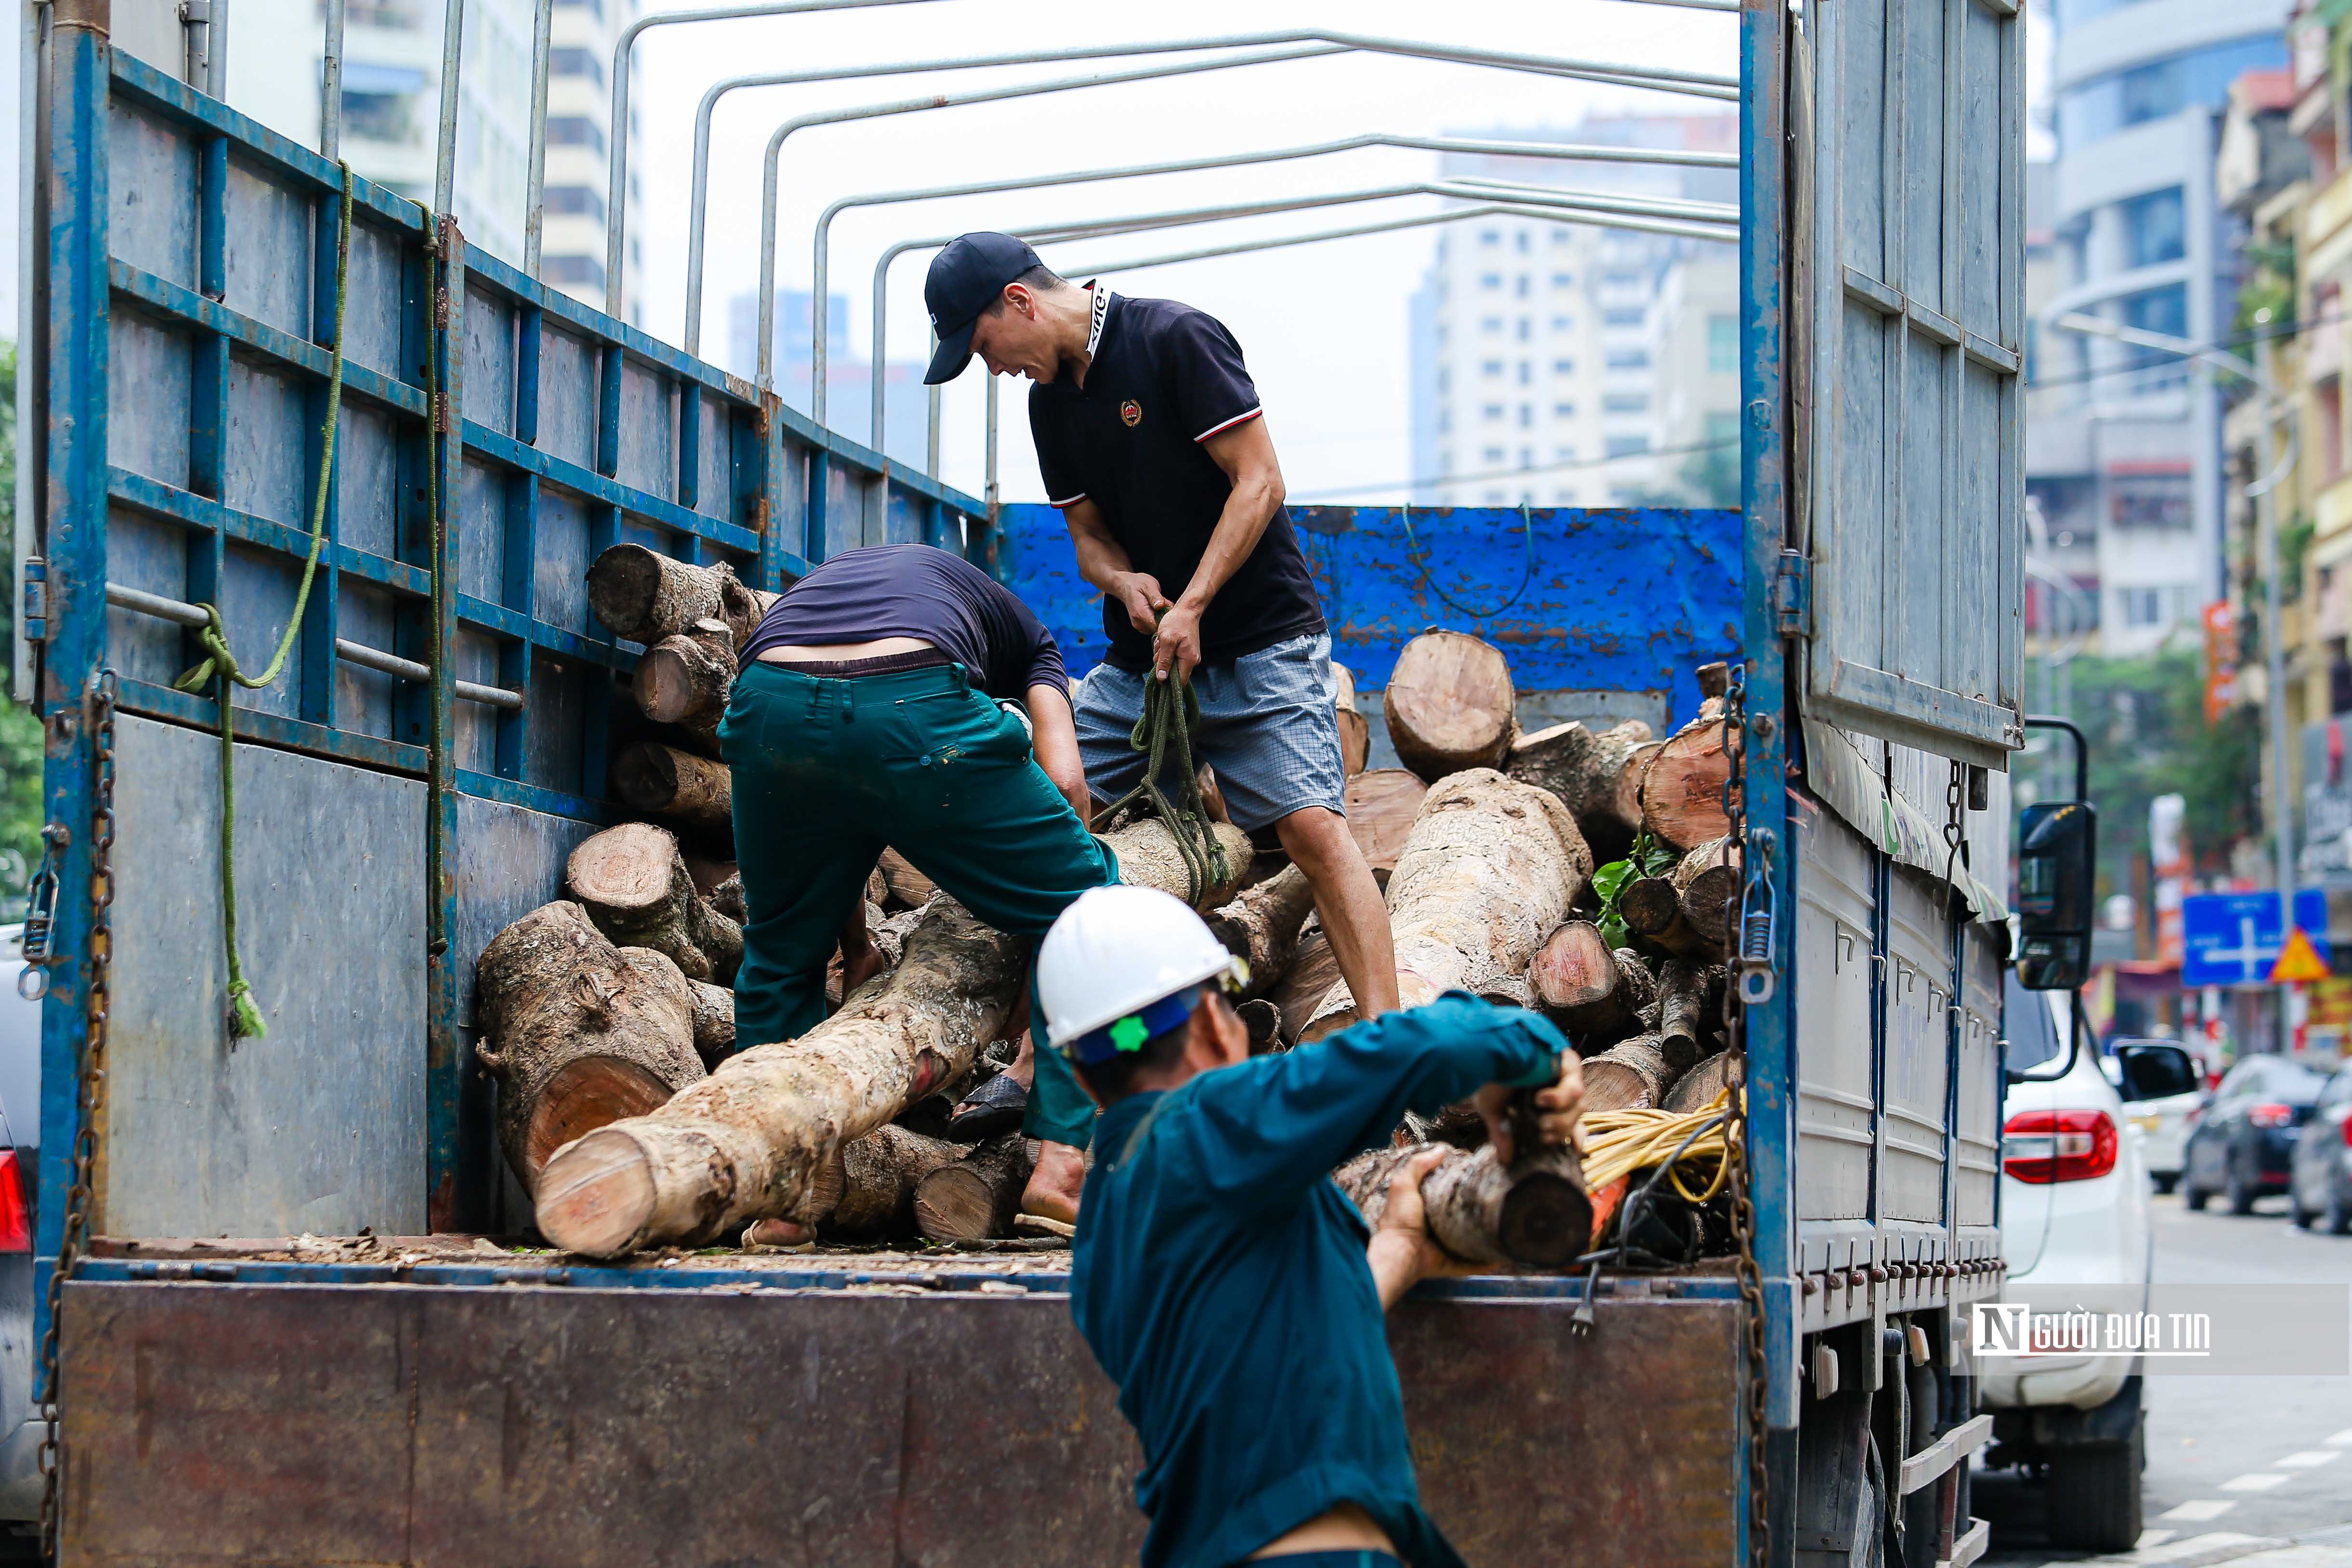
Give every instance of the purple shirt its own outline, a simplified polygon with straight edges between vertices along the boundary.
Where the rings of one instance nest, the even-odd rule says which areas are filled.
[[[895,637],[920,638],[966,668],[974,684],[996,699],[1022,700],[1031,686],[1045,685],[1067,693],[1067,677],[1054,637],[1016,595],[959,556],[926,544],[898,544],[856,549],[828,559],[794,584],[771,607],[738,656],[746,667],[763,651],[775,647],[860,644]]]

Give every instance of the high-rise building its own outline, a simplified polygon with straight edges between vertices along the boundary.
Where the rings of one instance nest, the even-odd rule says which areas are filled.
[[[850,342],[848,296],[834,292],[828,296],[827,426],[848,437],[871,444],[871,378],[867,362],[845,353]],[[810,412],[814,348],[811,291],[778,289],[773,323],[775,390],[785,405],[805,414]],[[924,363],[891,361],[884,364],[887,456],[901,464],[919,468],[926,462],[929,442],[929,390],[923,383]],[[757,374],[758,295],[745,290],[730,297],[726,368],[749,380]]]
[[[552,16],[541,279],[602,310],[606,300],[605,258],[611,59],[616,37],[634,14],[634,0],[556,0]],[[341,152],[358,174],[421,203],[434,199],[444,6],[434,0],[347,0],[341,126]],[[455,211],[460,228],[473,244],[518,266],[524,258],[533,9],[531,0],[468,0],[460,78]],[[230,104],[305,145],[317,146],[323,104],[323,0],[234,0],[228,72]],[[642,325],[638,153],[631,126],[627,317]]]
[[[2142,652],[2177,635],[2195,635],[2203,605],[2222,596],[2221,394],[2210,369],[2161,351],[2064,329],[2059,320],[2074,313],[2201,344],[2229,334],[2244,221],[2215,200],[2213,168],[2228,86],[2244,71],[2284,67],[2286,0],[2218,5],[2204,0],[2057,0],[2054,19],[2055,142],[2042,275],[2037,280],[2027,439],[2028,488],[2051,543],[2094,556],[2095,591],[2086,595],[2107,653]]]
[[[1409,306],[1415,502],[1448,505],[1619,505],[1662,500],[1737,504],[1739,272],[1733,246],[1537,218],[1496,217],[1448,226],[1440,232],[1433,262]],[[1442,163],[1445,178],[1475,177],[1666,197],[1737,201],[1737,174],[1729,170],[1448,153]],[[1738,122],[1734,116],[1592,118],[1567,131],[1481,132],[1495,139],[1736,152]]]

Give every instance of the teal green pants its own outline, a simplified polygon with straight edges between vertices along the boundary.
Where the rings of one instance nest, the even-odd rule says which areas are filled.
[[[824,1018],[825,968],[882,847],[889,846],[988,925],[1035,944],[1063,909],[1087,889],[1117,880],[1115,861],[1035,763],[1024,727],[971,685],[961,665],[846,679],[812,678],[778,664],[754,661],[737,679],[719,736],[732,774],[733,834],[746,897],[745,953],[735,988],[738,1047],[799,1037]],[[1090,1141],[1094,1107],[1066,1062],[1043,1044],[1042,1013],[1032,1005],[1037,1070],[1024,1129],[1030,1135],[1083,1147]]]

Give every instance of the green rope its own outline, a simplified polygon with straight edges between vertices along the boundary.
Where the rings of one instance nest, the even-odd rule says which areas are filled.
[[[353,176],[350,166],[343,163],[337,256],[335,307],[331,372],[309,551],[289,622],[267,668],[258,676],[247,676],[236,659],[218,605],[201,604],[208,623],[195,634],[206,658],[173,683],[176,689],[192,693],[215,681],[220,715],[221,808],[219,829],[224,933],[228,973],[229,1027],[232,1039],[266,1037],[267,1025],[254,1003],[239,956],[234,855],[235,841],[233,686],[255,690],[272,684],[283,670],[300,628],[325,541],[325,519],[331,476],[344,368],[344,327],[353,200]]]
[[[1101,832],[1122,809],[1146,797],[1154,812],[1166,823],[1188,873],[1188,901],[1196,904],[1228,876],[1226,858],[1211,824],[1192,752],[1201,711],[1198,695],[1189,681],[1147,677],[1141,714],[1130,735],[1130,746],[1147,758],[1141,783],[1094,818],[1093,829]],[[1159,783],[1171,746],[1174,751],[1181,805],[1171,801]]]

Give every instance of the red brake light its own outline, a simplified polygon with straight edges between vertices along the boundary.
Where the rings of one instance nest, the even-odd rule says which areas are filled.
[[[19,1253],[31,1251],[32,1241],[28,1207],[26,1200],[22,1163],[16,1150],[0,1151],[0,1252]]]
[[[2337,1117],[2339,1130],[2347,1147],[2352,1147],[2352,1108],[2348,1108],[2346,1111],[2339,1113]]]
[[[2275,1128],[2291,1125],[2294,1121],[2294,1108],[2281,1103],[2263,1103],[2251,1108],[2247,1114],[2249,1123],[2254,1127]]]
[[[2115,1122],[2103,1111],[2093,1110],[2063,1110],[2023,1112],[2008,1120],[2003,1134],[2003,1170],[2018,1181],[2039,1184],[2094,1178],[2106,1174],[2116,1167],[2119,1141]]]

